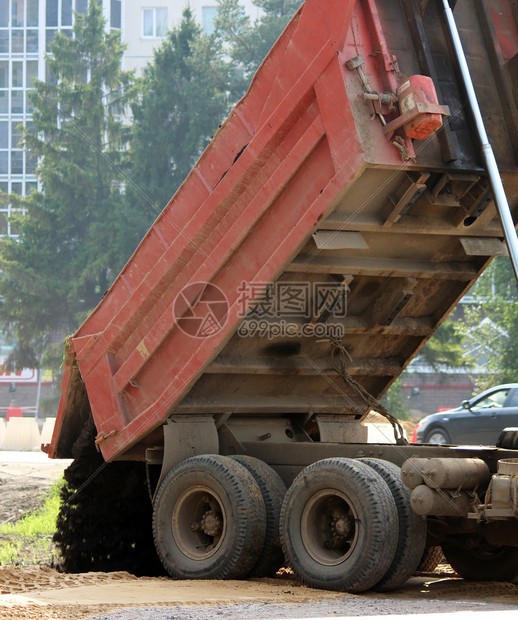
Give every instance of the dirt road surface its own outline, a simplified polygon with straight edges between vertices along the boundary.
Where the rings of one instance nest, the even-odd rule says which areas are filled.
[[[18,452],[0,451],[0,525],[20,518],[25,514],[36,509],[41,505],[43,493],[48,488],[59,478],[70,461],[51,461],[45,454],[38,452]]]
[[[497,583],[467,583],[455,577],[450,571],[415,577],[399,590],[388,594],[368,593],[356,595],[315,590],[305,587],[288,574],[276,578],[241,581],[176,581],[165,578],[138,578],[126,572],[65,575],[47,566],[0,566],[0,619],[5,620],[71,620],[87,618],[98,620],[203,620],[209,618],[259,619],[288,618],[328,618],[340,616],[419,614],[438,612],[515,610],[518,618],[518,585]],[[38,507],[41,490],[49,486],[61,474],[66,463],[49,462],[39,455],[15,456],[0,452],[0,521],[19,518],[20,512]]]

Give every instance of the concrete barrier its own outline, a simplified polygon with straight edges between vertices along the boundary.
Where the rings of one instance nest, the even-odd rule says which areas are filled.
[[[41,444],[47,444],[51,442],[53,432],[56,418],[46,418],[41,431]]]
[[[1,448],[11,450],[32,450],[39,449],[41,444],[41,438],[39,429],[36,420],[32,418],[11,418],[6,424],[5,432],[0,446]]]

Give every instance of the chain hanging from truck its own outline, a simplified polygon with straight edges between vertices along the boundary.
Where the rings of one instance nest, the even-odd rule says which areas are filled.
[[[408,442],[404,435],[404,431],[398,419],[394,416],[375,398],[356,381],[351,377],[347,371],[347,361],[350,357],[348,352],[344,345],[341,341],[334,339],[330,340],[332,346],[331,353],[331,363],[333,368],[340,376],[346,385],[352,389],[366,405],[372,410],[386,418],[393,428],[396,444],[401,445],[407,445]],[[360,421],[364,420],[369,412],[362,415]]]

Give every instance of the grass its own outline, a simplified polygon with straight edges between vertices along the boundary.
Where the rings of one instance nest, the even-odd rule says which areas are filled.
[[[54,553],[52,537],[56,529],[56,520],[60,504],[59,493],[62,481],[58,481],[48,491],[43,505],[37,510],[12,523],[8,523],[0,527],[0,565],[14,565],[45,564],[50,562]]]

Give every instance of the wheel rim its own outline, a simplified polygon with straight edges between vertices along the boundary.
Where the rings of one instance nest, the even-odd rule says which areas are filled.
[[[226,531],[226,519],[222,499],[211,489],[202,485],[189,488],[183,492],[174,506],[171,519],[172,533],[177,546],[184,555],[194,560],[204,560],[215,554],[221,545]]]
[[[429,437],[427,443],[437,445],[444,445],[448,443],[447,439],[446,438],[443,433],[439,432],[432,432],[432,433]]]
[[[343,493],[334,489],[324,489],[313,495],[305,505],[301,518],[301,535],[304,546],[309,555],[316,561],[327,566],[337,565],[344,561],[353,551],[358,537],[357,517],[354,507],[347,496]]]

